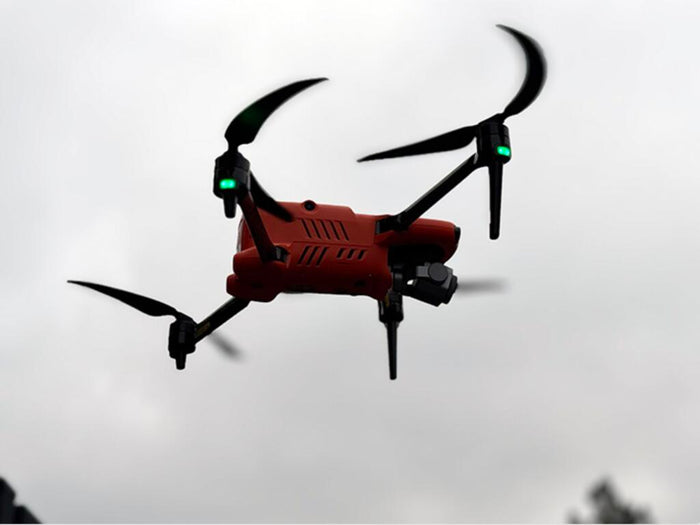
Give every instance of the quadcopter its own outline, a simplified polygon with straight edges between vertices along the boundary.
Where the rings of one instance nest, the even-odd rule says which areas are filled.
[[[461,229],[451,222],[422,218],[423,214],[474,171],[486,167],[489,175],[490,207],[490,239],[499,238],[503,166],[511,160],[509,130],[504,124],[505,119],[521,112],[536,99],[546,79],[546,64],[539,46],[533,39],[510,27],[498,25],[517,40],[524,51],[527,64],[526,76],[518,92],[504,110],[474,125],[460,128],[422,141],[363,157],[358,162],[456,150],[476,141],[476,152],[403,211],[393,215],[359,215],[347,206],[319,204],[311,200],[300,202],[278,202],[266,192],[251,171],[249,162],[238,150],[239,146],[251,143],[268,117],[291,97],[327,78],[317,78],[295,82],[270,93],[248,106],[232,120],[225,132],[228,149],[214,161],[213,194],[223,200],[225,216],[233,219],[239,206],[244,217],[239,221],[237,250],[233,258],[233,273],[227,277],[226,290],[232,298],[199,323],[191,317],[160,301],[130,292],[95,283],[71,280],[67,282],[87,287],[116,299],[150,316],[172,316],[176,319],[169,327],[168,351],[178,370],[184,370],[187,356],[195,351],[195,345],[253,302],[270,302],[281,293],[316,293],[371,297],[378,302],[379,319],[387,329],[390,380],[397,377],[397,328],[403,317],[403,296],[436,306],[449,303],[459,284],[453,270],[445,264],[457,250]]]

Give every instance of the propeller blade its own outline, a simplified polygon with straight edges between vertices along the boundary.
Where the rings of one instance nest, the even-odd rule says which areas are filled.
[[[359,159],[358,162],[407,156],[447,151],[458,149],[468,145],[475,139],[478,128],[477,126],[470,126],[454,130],[423,141],[373,154]]]
[[[523,49],[525,53],[527,66],[525,78],[518,92],[501,114],[495,115],[492,119],[497,120],[502,123],[506,118],[518,114],[530,105],[538,96],[544,84],[546,77],[546,63],[542,52],[538,44],[533,39],[522,33],[510,27],[503,25],[496,25],[501,29],[509,33],[516,39]]]
[[[161,316],[172,315],[177,318],[184,316],[174,308],[166,304],[156,300],[130,292],[99,284],[81,281],[69,280],[67,282],[89,288],[109,296],[122,302],[150,316]]]
[[[264,190],[252,173],[250,175],[250,191],[256,206],[287,222],[293,221],[293,215],[281,205]]]
[[[498,27],[509,33],[518,41],[525,53],[527,65],[527,72],[521,88],[502,113],[496,114],[477,125],[460,128],[417,143],[384,151],[361,158],[358,162],[407,156],[455,150],[469,145],[476,136],[480,125],[490,122],[502,123],[508,117],[518,114],[530,105],[538,96],[546,78],[546,65],[544,57],[539,46],[533,39],[514,29],[503,25],[498,25]]]
[[[456,294],[462,295],[485,292],[503,292],[506,288],[506,282],[499,279],[459,279],[457,285]]]
[[[488,166],[489,172],[490,202],[490,239],[494,240],[498,239],[500,232],[500,220],[501,212],[502,190],[503,164],[499,162],[494,162]]]
[[[232,343],[226,337],[222,335],[217,332],[214,332],[208,336],[208,340],[212,343],[226,356],[231,359],[240,360],[242,356],[242,352]]]
[[[266,95],[250,105],[237,115],[228,126],[225,135],[230,150],[236,149],[239,145],[251,143],[255,138],[261,127],[268,117],[286,101],[303,90],[319,82],[329,80],[325,78],[316,78],[296,82],[283,87]]]

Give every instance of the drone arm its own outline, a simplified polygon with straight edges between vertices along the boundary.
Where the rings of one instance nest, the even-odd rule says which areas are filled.
[[[232,298],[216,310],[201,322],[196,325],[194,337],[195,344],[209,335],[222,325],[249,305],[250,301],[237,298]]]
[[[290,212],[281,205],[265,191],[251,172],[250,177],[250,193],[257,207],[264,210],[273,215],[287,222],[292,222],[294,219]]]
[[[478,159],[477,154],[474,154],[456,168],[416,201],[403,211],[395,215],[387,217],[378,221],[377,226],[377,233],[381,233],[393,230],[405,230],[416,220],[454,188],[469,175],[477,169],[483,166]]]
[[[257,207],[249,191],[242,196],[239,203],[257,250],[262,261],[266,262],[284,259],[284,253],[281,248],[274,245],[270,239]]]

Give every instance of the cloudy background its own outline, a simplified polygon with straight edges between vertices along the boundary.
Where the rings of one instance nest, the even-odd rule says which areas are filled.
[[[604,474],[613,477],[627,499],[650,506],[656,518],[667,522],[700,520],[700,484],[699,229],[697,135],[699,80],[698,2],[439,2],[324,2],[30,2],[0,0],[0,207],[1,235],[0,472],[41,520],[57,522],[470,521],[562,522],[571,508],[583,509],[585,489]],[[495,23],[511,25],[539,40],[549,62],[549,78],[538,101],[509,122],[514,156],[505,173],[502,237],[488,241],[487,176],[478,171],[427,214],[462,226],[462,245],[450,264],[464,278],[505,278],[508,293],[460,298],[439,309],[409,300],[399,336],[399,379],[388,380],[384,331],[371,298],[295,296],[253,305],[221,330],[245,352],[240,362],[228,360],[204,341],[183,373],[176,371],[165,347],[169,320],[150,318],[96,293],[65,284],[68,278],[100,282],[158,298],[200,319],[225,301],[237,224],[224,218],[222,203],[211,194],[212,160],[224,150],[223,132],[232,116],[256,98],[291,81],[320,76],[332,79],[298,96],[269,120],[254,144],[244,148],[260,181],[280,200],[347,204],[360,213],[397,212],[469,155],[471,150],[360,165],[358,157],[476,122],[502,109],[517,90],[525,72],[522,51]]]

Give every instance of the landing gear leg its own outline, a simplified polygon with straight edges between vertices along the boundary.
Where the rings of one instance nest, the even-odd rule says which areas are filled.
[[[403,311],[402,295],[394,290],[390,290],[382,301],[378,301],[379,311],[379,320],[386,326],[387,332],[390,380],[395,380],[397,376],[397,331],[399,323],[403,320],[404,316]]]

